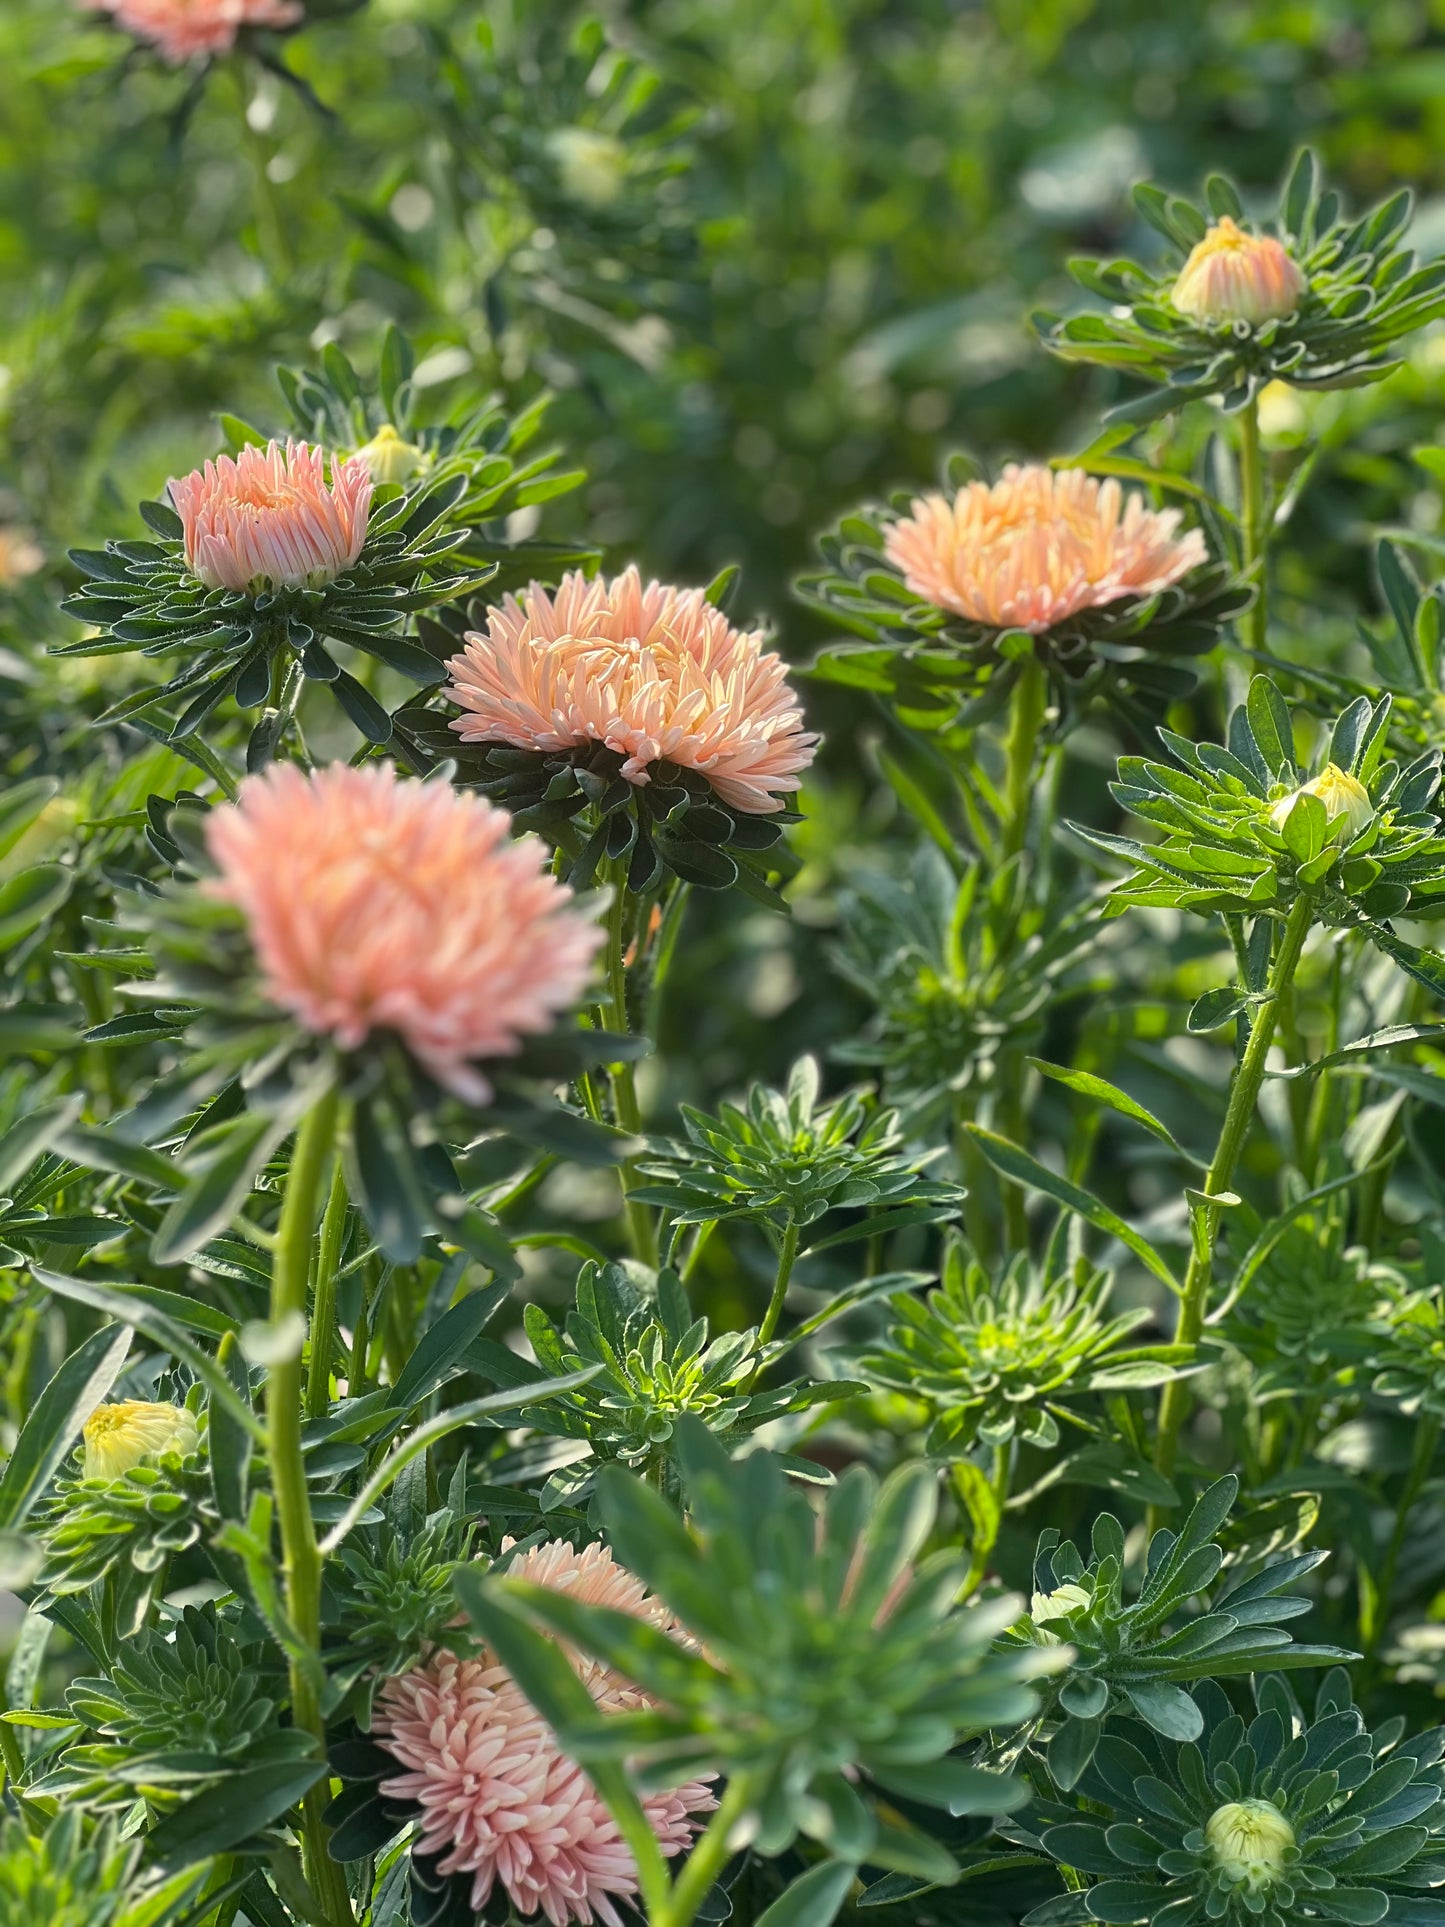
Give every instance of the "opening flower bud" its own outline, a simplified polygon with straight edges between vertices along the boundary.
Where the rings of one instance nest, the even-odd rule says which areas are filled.
[[[1307,284],[1301,271],[1280,242],[1272,237],[1250,235],[1226,215],[1206,233],[1190,254],[1174,286],[1171,298],[1177,312],[1202,322],[1244,322],[1255,325],[1293,313]]]
[[[424,450],[403,440],[396,428],[390,424],[383,424],[371,441],[356,450],[353,460],[364,464],[374,484],[404,483],[429,466],[430,458]]]
[[[1255,1894],[1269,1889],[1277,1883],[1297,1845],[1293,1828],[1280,1810],[1267,1800],[1251,1799],[1222,1805],[1210,1817],[1205,1826],[1205,1840],[1216,1871],[1230,1885],[1242,1885]]]
[[[1374,820],[1374,809],[1366,789],[1355,777],[1331,762],[1318,776],[1278,801],[1271,810],[1271,824],[1281,830],[1300,796],[1308,794],[1317,798],[1324,804],[1331,825],[1344,820],[1344,829],[1339,833],[1342,841],[1351,842]]]
[[[167,1403],[129,1400],[99,1405],[83,1427],[85,1477],[117,1480],[143,1461],[171,1453],[184,1457],[198,1450],[199,1432],[196,1418],[188,1409]]]

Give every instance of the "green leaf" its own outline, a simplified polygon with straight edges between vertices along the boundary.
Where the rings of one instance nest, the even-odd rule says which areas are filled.
[[[1203,1717],[1190,1695],[1180,1686],[1160,1679],[1124,1683],[1122,1689],[1144,1721],[1156,1731],[1170,1739],[1183,1742],[1196,1740],[1203,1731]]]
[[[204,1167],[186,1182],[153,1237],[152,1254],[159,1264],[173,1263],[188,1258],[229,1225],[252,1188],[256,1172],[268,1161],[292,1124],[288,1114],[247,1113],[218,1126],[204,1153]]]
[[[7,855],[25,832],[40,816],[50,801],[59,793],[60,785],[54,777],[40,776],[10,786],[0,794],[0,857]]]
[[[828,1861],[810,1869],[793,1882],[759,1917],[757,1927],[828,1927],[834,1921],[855,1881],[857,1869],[847,1862]]]
[[[1275,774],[1289,780],[1296,770],[1292,720],[1283,696],[1270,678],[1260,675],[1252,679],[1246,701],[1246,711],[1251,732],[1264,761]]]
[[[22,1115],[0,1139],[0,1194],[8,1195],[17,1181],[66,1128],[79,1112],[83,1099],[78,1095],[71,1095],[41,1106]]]
[[[1266,1000],[1262,995],[1235,986],[1215,988],[1202,994],[1195,1002],[1188,1015],[1187,1028],[1193,1034],[1206,1034],[1219,1028]]]
[[[1035,1057],[1028,1057],[1027,1062],[1045,1076],[1106,1106],[1140,1124],[1180,1155],[1196,1163],[1202,1162],[1183,1149],[1166,1126],[1140,1103],[1106,1079],[1088,1072],[1057,1066]]]
[[[1058,1728],[1049,1743],[1047,1759],[1050,1774],[1060,1789],[1067,1792],[1075,1786],[1093,1758],[1103,1731],[1103,1720],[1096,1718],[1069,1718]]]
[[[282,1818],[326,1772],[325,1760],[307,1760],[251,1767],[228,1775],[164,1818],[147,1836],[147,1853],[166,1869],[191,1866],[198,1861],[230,1851]]]
[[[389,1395],[389,1404],[405,1412],[430,1395],[463,1360],[463,1355],[511,1293],[509,1283],[493,1284],[480,1291],[469,1293],[430,1327],[404,1366]]]
[[[74,872],[65,866],[51,863],[37,865],[19,872],[0,885],[0,951],[12,947],[57,911],[67,900],[74,882]]]
[[[931,1762],[868,1767],[870,1777],[886,1790],[909,1800],[947,1811],[952,1816],[1007,1813],[1028,1802],[1030,1791],[1026,1784],[1006,1774],[988,1770],[948,1756]]]
[[[132,1333],[125,1325],[118,1331],[110,1326],[92,1334],[67,1359],[43,1390],[21,1431],[0,1481],[0,1527],[13,1528],[22,1524],[97,1406],[102,1402],[120,1372],[130,1348]]]
[[[1040,1191],[1127,1246],[1164,1285],[1177,1294],[1180,1288],[1163,1256],[1138,1232],[1091,1193],[1052,1172],[1008,1139],[971,1122],[967,1128],[990,1162],[1007,1177]]]

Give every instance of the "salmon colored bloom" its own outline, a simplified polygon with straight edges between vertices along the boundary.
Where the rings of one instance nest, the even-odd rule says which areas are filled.
[[[914,501],[911,515],[889,529],[884,548],[912,592],[942,608],[988,627],[1040,634],[1080,612],[1162,592],[1208,559],[1204,540],[1198,530],[1179,535],[1180,511],[1151,511],[1142,495],[1124,493],[1116,479],[1096,480],[1081,469],[1010,465],[993,485],[971,481],[951,500],[938,492]]]
[[[631,566],[619,578],[589,581],[579,572],[565,575],[554,597],[538,585],[487,610],[488,633],[468,633],[463,653],[450,660],[451,697],[466,713],[450,725],[464,739],[553,753],[595,740],[624,757],[620,774],[635,785],[647,784],[651,765],[664,760],[704,776],[724,803],[745,814],[775,812],[813,758],[818,738],[807,731],[782,658],[765,647],[762,632],[740,632],[698,591],[647,584]]]
[[[235,460],[223,455],[185,478],[169,482],[170,496],[181,519],[186,563],[205,586],[241,592],[323,585],[355,563],[365,542],[373,485],[366,463],[356,458],[333,463],[331,485],[327,486],[323,450],[288,441],[284,450],[273,440],[265,449],[249,444]]]
[[[297,25],[305,15],[299,0],[82,0],[89,10],[107,12],[120,27],[154,48],[172,65],[180,65],[196,57],[222,55],[231,50],[242,27],[286,28]]]
[[[188,1409],[165,1402],[128,1400],[98,1405],[83,1427],[85,1477],[117,1480],[145,1460],[171,1453],[184,1457],[198,1450],[199,1432],[196,1418]]]
[[[432,1077],[472,1102],[485,1102],[491,1092],[474,1061],[515,1054],[524,1036],[546,1031],[583,991],[602,933],[547,871],[545,851],[535,839],[511,840],[508,814],[482,799],[442,784],[400,779],[391,765],[330,765],[309,775],[286,763],[244,780],[237,804],[216,807],[205,820],[208,847],[219,872],[206,886],[212,895],[239,908],[246,922],[265,996],[308,1030],[353,1050],[374,1032],[394,1032]]]
[[[36,542],[20,528],[0,526],[0,588],[7,588],[36,573],[44,566],[44,554]]]
[[[477,1659],[461,1659],[440,1649],[410,1674],[384,1682],[376,1695],[372,1732],[406,1770],[380,1784],[383,1793],[420,1804],[418,1849],[438,1859],[443,1874],[472,1874],[471,1907],[479,1913],[499,1881],[520,1916],[541,1912],[554,1927],[598,1921],[622,1927],[614,1902],[638,1893],[635,1861],[612,1816],[581,1767],[562,1752],[553,1733],[504,1667],[485,1648]],[[567,1592],[578,1599],[632,1614],[667,1632],[676,1628],[666,1609],[599,1544],[578,1552],[566,1542],[544,1542],[510,1568],[510,1575]],[[716,1805],[706,1784],[694,1780],[675,1790],[646,1794],[642,1804],[665,1856],[690,1846],[703,1815]],[[607,1712],[633,1711],[650,1703],[637,1687],[599,1663],[568,1654],[596,1704]]]
[[[1173,287],[1171,302],[1180,313],[1203,322],[1245,322],[1253,326],[1294,313],[1307,286],[1303,272],[1276,238],[1246,233],[1229,217],[1224,215],[1192,250]]]

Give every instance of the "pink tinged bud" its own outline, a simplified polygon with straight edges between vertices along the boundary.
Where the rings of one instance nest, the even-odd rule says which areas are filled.
[[[471,1102],[484,1103],[491,1093],[475,1062],[515,1054],[526,1036],[547,1031],[584,990],[604,934],[548,872],[544,847],[534,839],[511,840],[509,815],[480,798],[439,784],[400,779],[391,765],[328,766],[308,775],[289,763],[244,780],[237,804],[217,807],[207,817],[206,840],[219,874],[207,883],[208,893],[238,908],[246,923],[265,997],[308,1030],[353,1051],[375,1032],[394,1033],[432,1077]]]
[[[331,485],[326,484],[324,451],[299,443],[270,443],[263,449],[247,445],[235,460],[224,455],[168,487],[181,521],[186,564],[205,586],[253,594],[265,589],[317,587],[331,581],[357,561],[365,541],[373,484],[365,463],[355,458],[333,463]]]
[[[779,811],[814,757],[818,737],[805,730],[799,701],[786,679],[786,665],[757,632],[741,633],[698,591],[642,583],[635,567],[616,578],[589,581],[579,572],[565,576],[553,597],[537,584],[487,611],[488,631],[466,635],[464,653],[449,661],[451,699],[466,712],[451,725],[463,739],[551,753],[600,741],[623,757],[621,776],[638,786],[648,783],[651,764],[665,760],[704,776],[725,805],[744,814]]]
[[[300,0],[80,0],[88,10],[108,13],[117,25],[154,49],[169,63],[177,66],[195,58],[223,55],[231,50],[242,27],[281,29],[296,26],[305,16]]]
[[[599,1922],[622,1927],[614,1901],[638,1892],[636,1864],[608,1809],[580,1766],[571,1760],[503,1665],[485,1650],[476,1659],[461,1659],[439,1649],[412,1672],[383,1682],[376,1696],[371,1730],[403,1770],[380,1785],[384,1793],[419,1803],[418,1847],[438,1857],[442,1873],[471,1875],[471,1905],[480,1912],[499,1884],[522,1918],[540,1914],[555,1927]],[[578,1551],[562,1540],[539,1544],[508,1570],[518,1577],[565,1592],[578,1601],[633,1615],[665,1633],[678,1632],[667,1610],[600,1544]],[[662,1853],[669,1858],[689,1847],[715,1801],[706,1783],[694,1780],[674,1789],[645,1793],[641,1804]],[[597,1707],[608,1713],[640,1711],[653,1704],[637,1687],[602,1664],[567,1653]]]
[[[1179,534],[1180,512],[1149,510],[1142,494],[1124,493],[1116,479],[1097,480],[1081,469],[1009,465],[995,484],[969,483],[951,500],[939,493],[914,500],[911,515],[889,529],[884,549],[914,595],[985,627],[1041,634],[1084,611],[1159,593],[1208,560],[1204,539],[1197,530]]]
[[[1244,322],[1256,326],[1268,320],[1282,318],[1296,311],[1306,287],[1305,275],[1280,242],[1272,237],[1251,235],[1226,216],[1207,232],[1190,254],[1174,286],[1171,299],[1177,311],[1199,322]]]

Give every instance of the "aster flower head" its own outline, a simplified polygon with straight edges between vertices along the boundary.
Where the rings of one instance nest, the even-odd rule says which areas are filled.
[[[89,10],[107,13],[117,26],[156,50],[167,63],[178,66],[199,58],[214,58],[230,52],[243,28],[284,29],[296,27],[305,16],[300,0],[81,0]]]
[[[183,1459],[198,1450],[199,1432],[196,1418],[187,1408],[164,1402],[129,1400],[98,1405],[83,1427],[85,1478],[117,1480],[140,1464],[172,1454]]]
[[[486,609],[486,628],[466,630],[449,664],[448,699],[463,712],[440,730],[435,716],[418,716],[419,736],[433,755],[457,757],[462,780],[508,800],[523,823],[556,837],[567,851],[573,881],[587,881],[602,859],[629,859],[628,885],[642,891],[665,867],[702,886],[725,887],[744,869],[763,874],[760,854],[777,844],[782,824],[796,819],[787,806],[815,753],[818,737],[807,729],[783,659],[765,646],[763,632],[736,629],[703,589],[682,590],[643,580],[631,566],[615,579],[568,573],[554,593],[535,583]]]
[[[1274,236],[1250,234],[1225,214],[1193,248],[1175,284],[1171,298],[1178,311],[1201,323],[1244,322],[1252,326],[1293,313],[1306,286],[1303,275],[1285,248]]]
[[[187,477],[170,481],[169,493],[182,522],[184,551],[188,567],[207,587],[254,594],[267,589],[320,587],[354,564],[364,545],[373,481],[366,462],[356,459],[332,463],[329,488],[324,451],[301,442],[271,442],[263,449],[247,444],[235,460],[224,454]]]
[[[491,1092],[475,1062],[515,1054],[523,1037],[544,1032],[580,996],[602,933],[547,872],[540,844],[509,840],[509,817],[483,799],[399,778],[391,765],[330,766],[308,776],[288,763],[245,781],[237,804],[219,807],[206,820],[206,841],[217,870],[205,890],[242,912],[266,999],[291,1014],[304,1029],[352,1052],[377,1032],[393,1032],[435,1081],[477,1103]]]
[[[1047,345],[1066,359],[1103,364],[1152,387],[1112,411],[1119,420],[1146,421],[1210,395],[1232,408],[1243,406],[1274,380],[1299,388],[1341,388],[1378,380],[1395,368],[1394,347],[1408,334],[1445,311],[1445,270],[1438,261],[1419,269],[1412,253],[1399,245],[1411,215],[1411,195],[1399,192],[1360,218],[1341,217],[1339,195],[1325,190],[1314,158],[1306,149],[1297,159],[1271,216],[1258,228],[1247,225],[1239,195],[1226,178],[1211,176],[1204,208],[1145,183],[1134,190],[1137,213],[1165,239],[1169,254],[1153,266],[1129,260],[1070,263],[1074,276],[1104,307],[1067,319],[1040,313],[1034,322]]]
[[[945,490],[896,496],[888,508],[860,510],[819,541],[826,568],[799,583],[804,599],[830,614],[857,639],[825,644],[814,674],[890,696],[909,725],[940,729],[969,724],[995,712],[1030,655],[1044,663],[1062,719],[1098,692],[1130,711],[1154,710],[1194,685],[1186,660],[1214,646],[1222,625],[1250,599],[1221,565],[1212,564],[1202,532],[1183,528],[1180,510],[1152,508],[1143,494],[1078,467],[1008,464],[991,484],[965,456],[947,463]]]
[[[1204,539],[1196,529],[1179,535],[1180,511],[1152,511],[1138,492],[1125,493],[1116,479],[1096,480],[1083,470],[1009,464],[995,484],[970,481],[952,498],[936,493],[914,500],[911,514],[889,527],[884,551],[913,593],[967,620],[1000,630],[1020,629],[1037,637],[1084,611],[1161,593],[1207,561]]]
[[[550,1728],[494,1653],[484,1648],[470,1659],[440,1649],[418,1669],[384,1683],[374,1700],[373,1732],[399,1769],[381,1781],[381,1794],[415,1808],[416,1852],[434,1859],[439,1873],[466,1881],[470,1907],[479,1912],[499,1885],[521,1916],[540,1914],[555,1927],[574,1922],[623,1927],[615,1902],[631,1898],[639,1890],[634,1859],[614,1819],[582,1768],[562,1750]],[[675,1630],[674,1617],[605,1548],[552,1541],[535,1546],[509,1566],[510,1574],[579,1603],[630,1615],[667,1634]],[[707,1784],[694,1779],[674,1789],[644,1795],[643,1807],[665,1856],[685,1850],[715,1802]],[[632,1713],[653,1704],[647,1694],[602,1663],[562,1648],[599,1711]]]

